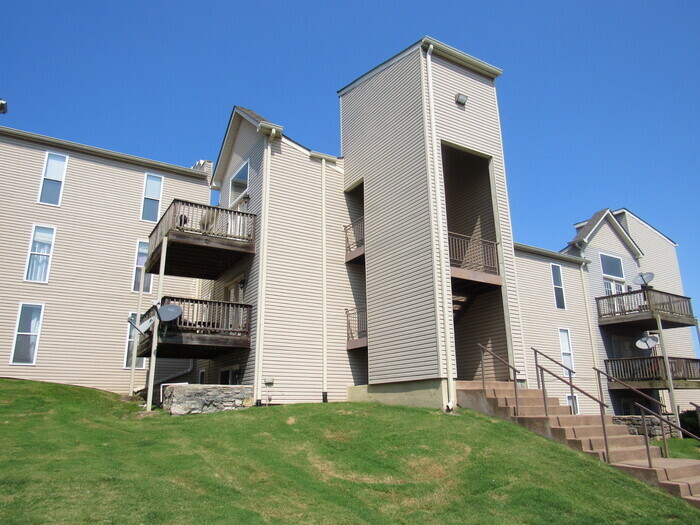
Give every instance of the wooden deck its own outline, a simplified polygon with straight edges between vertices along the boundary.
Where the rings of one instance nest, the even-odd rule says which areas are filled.
[[[606,373],[628,383],[638,389],[667,389],[667,376],[663,358],[659,356],[647,356],[645,357],[637,357],[610,359],[605,360]],[[700,359],[669,357],[669,362],[675,389],[695,389],[700,388]],[[613,390],[627,388],[619,383],[609,382],[608,387]]]
[[[172,297],[163,297],[161,304],[176,304],[182,308],[183,314],[172,322],[162,324],[159,330],[157,351],[159,357],[212,359],[238,349],[250,349],[250,323],[252,306],[248,304],[217,301],[209,301]],[[141,336],[137,356],[142,357],[149,357],[151,352],[152,330]],[[151,307],[141,318],[141,323],[155,315],[155,307]]]
[[[243,257],[255,253],[255,231],[256,215],[179,200],[174,200],[161,218],[149,237],[149,252],[145,265],[146,273],[159,273],[163,237],[168,239],[165,274],[186,277],[214,280]]]
[[[462,293],[476,294],[493,289],[502,285],[502,278],[499,271],[497,252],[497,243],[479,238],[450,232],[448,236],[451,275],[454,288]]]
[[[605,296],[596,298],[599,326],[623,324],[638,330],[653,330],[657,328],[654,316],[657,312],[665,329],[688,326],[695,326],[696,322],[693,312],[690,298],[648,288],[624,293]]]
[[[365,348],[367,347],[367,310],[366,306],[361,306],[346,310],[347,328],[347,350]]]

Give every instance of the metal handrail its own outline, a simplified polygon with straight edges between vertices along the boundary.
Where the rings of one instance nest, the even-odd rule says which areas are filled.
[[[534,351],[535,361],[535,365],[537,369],[538,363],[538,354],[546,358],[565,369],[569,372],[569,376],[572,380],[571,382],[573,383],[573,378],[575,374],[575,371],[562,363],[561,363],[540,351],[533,347],[530,348]],[[571,388],[572,408],[572,415],[573,413],[573,409],[574,397],[573,388]],[[535,374],[537,375],[537,388],[540,389],[540,379],[539,374]]]
[[[689,402],[691,406],[692,405],[695,408],[698,421],[698,425],[700,428],[700,405],[697,404],[693,402]]]
[[[661,432],[664,444],[665,457],[668,458],[669,456],[667,440],[663,424],[665,423],[681,432],[681,436],[684,434],[700,442],[700,437],[699,437],[692,433],[675,424],[670,420],[664,417],[650,409],[636,402],[635,406],[639,408],[642,419],[644,431],[647,456],[649,468],[653,468],[653,467],[649,444],[649,439],[646,422],[646,418],[643,412],[646,412],[659,419],[661,426]]]
[[[609,405],[579,387],[575,386],[572,382],[566,380],[555,373],[540,365],[537,365],[537,373],[541,376],[541,380],[544,402],[545,416],[548,416],[548,408],[546,388],[544,372],[546,372],[560,381],[566,384],[599,404],[604,442],[605,452],[605,461],[609,463],[610,461],[609,449],[605,416],[605,410]],[[574,399],[572,393],[572,403],[571,410],[573,415],[573,409]]]
[[[478,343],[481,354],[481,367],[482,385],[484,392],[486,392],[485,379],[484,352],[488,353],[499,360],[510,368],[514,372],[513,376],[514,394],[516,406],[515,407],[515,416],[519,417],[519,402],[517,382],[517,374],[521,373],[518,369],[490,350],[489,350],[482,344]]]
[[[364,225],[364,216],[354,220],[348,225],[344,226],[345,239],[346,243],[346,252],[350,252],[363,246],[365,242]]]
[[[621,384],[628,389],[633,391],[637,394],[646,399],[653,402],[661,407],[662,412],[666,411],[665,410],[665,404],[662,402],[644,393],[632,386],[616,377],[609,374],[595,367],[592,368],[597,372],[598,381],[600,392],[601,397],[603,396],[602,389],[602,384],[600,378],[601,374],[605,376],[610,380],[617,382]]]

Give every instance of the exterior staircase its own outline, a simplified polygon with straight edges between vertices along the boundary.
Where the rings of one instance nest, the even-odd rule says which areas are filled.
[[[516,402],[513,382],[482,381],[457,381],[457,401],[459,406],[470,408],[499,418],[517,423],[538,434],[565,444],[572,448],[609,462],[613,466],[641,480],[658,486],[700,508],[700,461],[668,458],[661,458],[661,447],[652,446],[649,451],[653,466],[649,467],[645,437],[637,435],[630,435],[627,426],[614,424],[612,416],[606,415],[604,428],[600,415],[572,415],[569,407],[560,405],[558,397],[548,397],[546,416],[542,390],[518,388],[517,394],[519,410],[516,414]],[[609,459],[606,457],[605,437],[607,433]]]

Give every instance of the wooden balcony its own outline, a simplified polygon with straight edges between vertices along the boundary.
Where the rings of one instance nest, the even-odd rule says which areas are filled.
[[[502,285],[502,278],[499,271],[496,242],[451,232],[448,235],[449,252],[453,290],[462,293],[480,293]]]
[[[345,263],[357,263],[364,264],[365,246],[364,217],[355,220],[344,228],[346,247]]]
[[[605,296],[596,298],[599,326],[620,324],[640,330],[653,330],[657,328],[654,318],[655,313],[658,313],[664,328],[695,326],[696,320],[693,314],[690,298],[648,288],[635,291]]]
[[[163,237],[167,237],[168,241],[165,274],[179,276],[215,280],[242,257],[256,252],[254,239],[256,215],[174,199],[149,236],[149,250],[145,268],[147,273],[159,273]]]
[[[250,326],[252,306],[248,304],[169,297],[163,297],[161,304],[175,304],[181,307],[183,311],[182,315],[173,321],[161,324],[159,330],[157,352],[158,357],[186,358],[191,359],[208,359],[220,356],[237,349],[250,349]],[[150,357],[152,329],[143,335],[139,342],[138,357]],[[151,307],[141,318],[142,322],[155,315],[155,307]]]
[[[347,348],[348,350],[367,347],[367,310],[366,306],[361,306],[350,309],[346,309],[347,325]]]
[[[607,373],[640,389],[663,389],[667,388],[666,380],[667,376],[662,356],[649,356],[647,357],[635,357],[604,360]],[[700,359],[669,357],[669,362],[675,389],[693,389],[700,388]],[[614,382],[609,382],[609,389],[624,389],[624,386]]]

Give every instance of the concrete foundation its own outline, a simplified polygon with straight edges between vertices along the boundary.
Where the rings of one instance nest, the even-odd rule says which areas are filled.
[[[348,387],[348,401],[377,402],[392,405],[401,405],[441,409],[445,409],[448,397],[447,392],[447,379],[430,379],[426,380],[383,384],[351,386]]]

